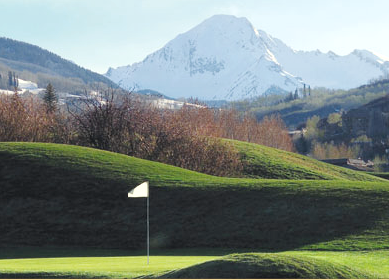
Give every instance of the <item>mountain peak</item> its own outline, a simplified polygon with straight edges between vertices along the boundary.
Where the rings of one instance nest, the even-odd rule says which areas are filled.
[[[228,15],[214,15],[196,26],[167,43],[163,48],[149,55],[141,62],[125,67],[110,69],[106,76],[126,88],[135,90],[152,89],[174,98],[185,97],[195,97],[205,100],[219,99],[234,100],[255,97],[276,89],[280,92],[289,92],[301,87],[303,83],[315,87],[341,88],[345,89],[358,86],[389,71],[389,65],[379,60],[377,56],[367,51],[357,51],[347,56],[339,56],[332,52],[324,53],[317,51],[305,52],[293,50],[280,40],[271,36],[264,31],[255,29],[253,25],[245,18]]]
[[[200,25],[205,23],[208,24],[214,25],[215,24],[239,24],[252,26],[249,20],[245,17],[237,17],[233,15],[219,14],[215,15],[214,15],[209,18],[205,19]]]
[[[258,36],[258,32],[246,18],[242,17],[239,18],[235,16],[227,15],[214,15],[193,28],[187,32],[180,35],[192,41],[197,40],[200,44],[202,39],[213,44],[216,46],[219,44],[223,43],[225,48],[230,46],[225,43],[235,41],[245,41],[250,40],[254,42]],[[206,44],[210,45],[209,43]]]

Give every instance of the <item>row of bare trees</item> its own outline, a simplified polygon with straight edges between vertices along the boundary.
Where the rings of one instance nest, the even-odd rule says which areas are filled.
[[[185,125],[197,134],[206,136],[231,139],[255,143],[288,151],[293,151],[294,148],[292,140],[284,123],[278,115],[267,116],[259,123],[254,116],[250,114],[241,115],[238,111],[231,109],[211,109],[204,107],[185,106],[180,110],[176,111],[175,114],[181,125]]]
[[[220,139],[225,138],[253,142],[287,150],[292,150],[293,144],[282,121],[279,117],[269,117],[259,123],[251,116],[241,116],[234,110],[215,110],[200,106],[185,106],[181,109],[176,111],[159,109],[138,100],[129,96],[117,97],[113,91],[101,95],[80,99],[66,110],[47,111],[46,104],[36,97],[22,98],[16,94],[9,96],[0,96],[0,141],[15,141],[50,142],[82,145],[162,162],[197,171],[220,176],[239,176],[242,166],[238,153],[232,145]]]
[[[197,133],[184,123],[174,111],[158,109],[146,103],[127,96],[121,98],[115,97],[114,92],[99,98],[94,97],[84,100],[80,105],[69,111],[74,121],[77,132],[79,144],[161,162],[205,173],[222,176],[238,176],[242,167],[238,154],[231,145],[224,143],[219,139]]]
[[[66,143],[70,143],[72,137],[71,124],[65,114],[57,114],[47,111],[45,104],[39,99],[33,96],[22,98],[16,93],[12,95],[0,95],[0,141],[42,142]]]

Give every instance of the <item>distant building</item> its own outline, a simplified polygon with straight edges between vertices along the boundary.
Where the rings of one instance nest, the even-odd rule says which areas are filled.
[[[292,136],[297,135],[304,135],[306,133],[307,129],[306,128],[302,128],[304,129],[298,130],[288,131],[288,134]]]

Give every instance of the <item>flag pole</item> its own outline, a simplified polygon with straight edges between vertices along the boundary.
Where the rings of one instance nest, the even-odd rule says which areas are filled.
[[[148,188],[147,203],[147,265],[149,265],[149,194],[150,196],[149,191],[149,186],[148,184]]]
[[[149,183],[150,182],[146,181],[134,188],[129,192],[128,193],[128,197],[130,198],[147,197],[147,265],[149,265],[149,249],[150,245],[149,238]]]

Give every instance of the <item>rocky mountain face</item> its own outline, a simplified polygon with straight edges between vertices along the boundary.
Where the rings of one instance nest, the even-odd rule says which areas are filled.
[[[345,56],[339,56],[332,52],[324,53],[318,51],[298,51],[294,50],[278,39],[274,38],[265,32],[257,29],[245,18],[238,18],[234,16],[216,15],[206,20],[186,33],[179,35],[168,43],[162,48],[146,57],[143,61],[114,69],[110,68],[106,74],[107,77],[124,88],[131,90],[153,90],[174,98],[185,97],[195,97],[205,100],[239,100],[274,93],[293,91],[297,88],[301,88],[304,83],[313,87],[325,87],[337,89],[347,89],[359,86],[366,83],[370,80],[385,75],[389,74],[389,62],[365,50],[356,50]]]

